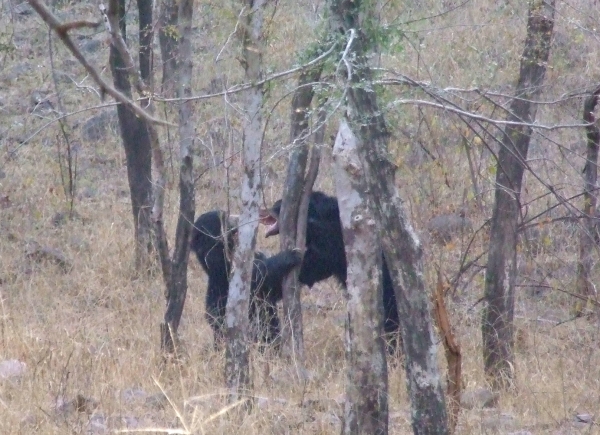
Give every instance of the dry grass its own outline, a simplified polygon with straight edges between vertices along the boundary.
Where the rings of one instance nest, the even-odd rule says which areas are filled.
[[[190,264],[188,297],[181,329],[183,361],[181,365],[161,365],[158,325],[165,310],[161,277],[138,277],[132,270],[132,224],[123,152],[116,132],[111,130],[100,142],[90,143],[81,138],[82,124],[98,111],[79,112],[66,119],[77,151],[78,183],[76,217],[55,226],[55,214],[66,210],[57,157],[58,128],[51,112],[31,112],[30,96],[35,89],[48,92],[55,107],[57,99],[49,65],[46,30],[36,17],[13,14],[6,0],[0,16],[0,47],[16,45],[19,51],[0,51],[0,362],[17,358],[28,366],[20,379],[0,379],[0,433],[95,433],[127,427],[191,428],[195,433],[291,433],[338,434],[344,393],[343,296],[333,282],[322,283],[305,296],[306,382],[299,380],[294,365],[270,354],[251,353],[257,408],[250,415],[224,409],[223,353],[213,351],[211,331],[204,319],[205,277],[194,258]],[[582,318],[555,326],[570,317],[571,298],[556,289],[573,290],[577,240],[568,226],[555,224],[538,243],[542,252],[533,257],[524,246],[516,315],[518,331],[515,391],[501,395],[497,410],[463,410],[459,422],[459,434],[510,433],[522,429],[534,434],[600,433],[596,426],[577,424],[573,415],[600,413],[600,363],[597,320]],[[488,87],[510,93],[516,76],[525,26],[525,2],[469,2],[450,15],[409,24],[401,44],[403,48],[383,55],[381,64],[440,86]],[[395,136],[391,152],[399,165],[398,180],[416,228],[422,232],[431,216],[465,207],[476,229],[490,217],[495,161],[474,137],[470,136],[483,209],[476,208],[461,137],[465,127],[449,114],[402,106],[386,113]],[[237,209],[240,164],[241,117],[237,111],[238,95],[224,100],[199,103],[196,108],[198,149],[206,152],[217,165],[198,184],[198,213],[217,207]],[[599,13],[586,2],[578,0],[560,5],[545,99],[552,100],[564,93],[594,85],[600,72],[596,36]],[[217,89],[241,79],[234,36],[227,45],[238,11],[229,3],[203,2],[198,5],[199,29],[195,90]],[[541,178],[568,197],[581,189],[583,131],[566,129],[536,135],[531,149],[532,165]],[[463,351],[465,389],[486,387],[482,372],[480,316],[483,274],[472,270],[463,277],[448,305]],[[314,38],[314,17],[320,3],[283,1],[271,24],[267,61],[274,71],[291,67],[303,46]],[[265,138],[265,198],[271,204],[280,194],[286,160],[288,105],[286,100],[273,109]],[[64,104],[71,112],[102,104],[85,86],[92,85],[60,45],[54,50],[56,66],[74,79],[59,82]],[[401,365],[389,367],[390,433],[410,433],[410,411]],[[426,242],[427,278],[432,288],[438,266],[449,278],[455,274],[466,243],[459,240],[443,247]],[[414,0],[389,4],[384,19],[402,22],[440,10],[441,2]],[[575,122],[580,118],[581,98],[542,107],[537,118],[545,124]],[[545,189],[528,173],[525,193],[530,217],[556,201],[551,196],[536,200]],[[58,249],[70,262],[67,272],[49,259],[27,257],[33,239],[43,247]],[[92,18],[96,8],[89,3],[57,8],[63,17]],[[167,205],[171,233],[176,209],[176,163],[172,162]],[[270,87],[268,109],[294,87],[291,81]],[[325,155],[318,187],[332,192],[329,155]],[[103,44],[92,56],[99,68],[107,67],[105,36],[95,35]],[[469,259],[486,249],[486,229],[477,237]],[[161,132],[176,159],[176,131]],[[387,102],[413,92],[394,88],[382,98]],[[275,240],[259,240],[260,249],[276,251]],[[551,291],[532,284],[532,280],[555,289]],[[172,403],[163,400],[162,387]],[[165,114],[175,120],[176,111]]]

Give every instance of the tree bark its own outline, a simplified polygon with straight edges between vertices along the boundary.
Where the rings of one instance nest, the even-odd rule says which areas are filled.
[[[445,402],[437,360],[437,349],[431,315],[431,306],[424,283],[421,245],[407,218],[405,210],[394,183],[395,166],[387,159],[389,133],[372,86],[372,77],[366,56],[367,38],[361,30],[361,18],[365,16],[364,5],[359,2],[348,0],[330,0],[332,27],[345,35],[349,39],[342,55],[347,71],[347,84],[348,116],[351,128],[357,137],[359,157],[365,173],[365,182],[372,201],[373,210],[397,299],[405,352],[408,390],[412,409],[412,426],[415,434],[448,434],[448,427]]]
[[[259,207],[262,202],[262,192],[259,166],[263,124],[262,120],[263,86],[257,85],[247,90],[245,106],[246,117],[243,136],[243,157],[244,173],[242,177],[241,196],[242,207],[238,232],[238,243],[233,257],[234,271],[230,284],[226,310],[227,341],[225,375],[230,402],[234,402],[248,396],[251,386],[249,366],[249,320],[248,316],[253,262],[259,218]],[[247,10],[243,25],[243,35],[242,60],[247,81],[256,82],[262,78],[262,69],[263,37],[262,30],[264,10],[267,0],[247,0],[243,3]]]
[[[584,176],[584,200],[583,213],[585,217],[580,228],[580,237],[579,258],[577,274],[577,292],[586,299],[596,296],[596,289],[591,279],[591,273],[594,262],[594,257],[598,244],[598,227],[596,217],[597,201],[598,152],[600,144],[600,130],[596,122],[596,118],[594,114],[600,92],[600,86],[584,101],[583,120],[589,124],[586,128],[587,134],[587,150],[586,163],[583,170]],[[579,298],[575,304],[575,314],[583,314],[586,307]]]
[[[184,306],[187,290],[187,274],[190,249],[190,237],[194,221],[195,205],[195,189],[194,185],[192,147],[195,133],[192,118],[193,104],[191,100],[181,102],[179,106],[180,170],[179,190],[180,194],[179,212],[175,238],[175,245],[171,261],[170,273],[166,279],[167,291],[167,307],[162,328],[162,348],[172,355],[176,350],[176,342],[174,335],[178,329]],[[193,70],[192,35],[192,21],[194,0],[180,0],[178,16],[180,38],[178,47],[181,58],[176,71],[178,80],[177,97],[183,99],[192,95],[191,84]]]
[[[303,194],[310,194],[314,181],[305,176],[309,151],[308,140],[310,129],[309,123],[310,117],[309,111],[314,94],[313,83],[319,80],[323,68],[322,64],[315,68],[301,73],[291,106],[291,127],[290,140],[292,144],[292,151],[287,169],[287,175],[282,197],[282,204],[279,222],[280,228],[280,247],[282,251],[300,247],[303,253],[305,240],[301,240],[302,246],[297,246],[298,234],[306,234],[298,232],[298,225],[305,225],[307,217],[307,207],[301,212],[300,207],[302,200]],[[283,280],[283,305],[284,319],[282,333],[282,340],[283,354],[289,358],[293,358],[302,369],[304,357],[303,331],[300,292],[301,287],[298,281],[299,267],[297,267]]]
[[[126,157],[127,171],[131,197],[135,239],[135,262],[136,270],[141,271],[149,267],[153,243],[153,223],[151,217],[151,208],[153,199],[152,190],[152,178],[151,139],[146,121],[136,116],[134,112],[123,104],[118,104],[117,108],[120,130]],[[124,58],[113,42],[110,48],[110,65],[115,88],[131,99],[132,94],[129,74],[126,67]],[[119,0],[117,10],[108,13],[116,13],[122,37],[126,40],[125,5],[125,0]],[[142,49],[140,45],[140,67],[143,62]],[[150,9],[149,19],[151,23],[152,18]],[[151,74],[148,70],[146,78]],[[145,0],[140,0],[142,6]],[[145,12],[145,18],[149,18]]]
[[[460,411],[460,399],[462,387],[462,355],[459,343],[454,334],[451,327],[444,299],[444,286],[442,280],[442,274],[439,270],[434,300],[434,310],[435,318],[442,340],[445,351],[448,368],[447,379],[447,395],[449,414],[449,426],[451,433],[455,432]]]
[[[342,433],[346,435],[363,434],[388,434],[388,408],[387,393],[388,383],[385,345],[383,337],[383,305],[380,243],[375,222],[372,213],[371,197],[367,193],[367,187],[357,149],[357,140],[346,123],[342,120],[333,151],[335,166],[334,173],[348,267],[347,283],[346,356],[347,370],[345,408]]]
[[[177,39],[178,17],[178,8],[177,3],[173,0],[163,0],[161,3],[161,9],[158,26],[159,30],[159,41],[161,50],[162,64],[162,87],[161,92],[166,97],[173,97],[176,88],[175,77],[177,66]]]
[[[151,73],[152,69],[153,53],[152,46],[154,34],[152,26],[153,14],[153,2],[150,0],[137,0],[139,19],[139,54],[140,74],[142,79],[150,89],[153,89],[153,83],[150,83],[153,77]]]
[[[520,195],[528,149],[532,133],[532,127],[521,125],[508,125],[504,132],[498,158],[496,178],[495,201],[491,222],[490,245],[486,275],[484,297],[487,304],[483,313],[482,322],[483,351],[485,372],[494,389],[503,389],[511,386],[514,380],[514,333],[513,329],[514,307],[514,293],[516,274],[517,231],[520,214]],[[516,97],[512,100],[508,120],[523,123],[534,123],[538,106],[534,101],[540,94],[549,54],[554,21],[555,0],[533,0],[530,4],[525,45],[521,60],[520,73],[516,91]]]

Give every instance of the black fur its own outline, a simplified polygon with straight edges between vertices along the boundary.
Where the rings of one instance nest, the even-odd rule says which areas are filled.
[[[228,218],[225,212],[216,210],[208,212],[200,216],[195,222],[191,240],[191,248],[195,253],[203,269],[208,276],[208,286],[206,296],[206,314],[208,322],[213,330],[216,345],[223,339],[225,315],[229,286],[229,277],[231,270],[231,259],[235,245],[235,228],[228,222]],[[276,304],[282,297],[282,280],[291,269],[300,263],[300,258],[298,253],[294,251],[285,251],[268,258],[264,254],[259,252],[255,253],[252,276],[251,291],[250,317],[253,321],[257,312],[260,338],[263,343],[272,343],[280,334],[280,322],[277,315]]]
[[[299,278],[300,282],[310,287],[318,282],[333,276],[345,287],[347,276],[347,262],[337,199],[318,191],[311,193],[307,217],[306,250],[301,267]],[[382,263],[382,277],[384,317],[384,331],[388,340],[388,349],[391,353],[395,353],[398,346],[399,318],[397,304],[390,274],[384,257]],[[275,219],[279,216],[282,200],[278,200],[271,209],[271,214]],[[276,234],[279,229],[274,229],[268,235]]]

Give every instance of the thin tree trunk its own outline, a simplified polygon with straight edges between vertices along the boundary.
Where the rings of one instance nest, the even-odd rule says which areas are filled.
[[[193,104],[190,99],[179,104],[180,172],[179,190],[180,194],[179,215],[176,228],[175,243],[167,285],[167,307],[164,319],[164,323],[161,327],[162,335],[162,347],[169,353],[173,354],[176,350],[176,342],[174,335],[178,329],[184,306],[187,289],[187,279],[188,261],[190,249],[190,237],[194,220],[195,206],[195,191],[194,187],[192,147],[194,139],[194,125],[192,121]],[[191,84],[193,70],[192,35],[192,21],[194,0],[180,0],[179,7],[179,50],[181,57],[177,70],[178,83],[177,94],[178,98],[183,99],[192,95]]]
[[[244,173],[242,178],[241,197],[242,207],[238,232],[238,241],[233,260],[234,272],[230,282],[226,311],[227,341],[225,375],[230,403],[248,396],[251,386],[249,366],[249,320],[248,316],[253,262],[259,217],[259,207],[261,203],[260,154],[263,124],[262,120],[263,88],[261,84],[246,91],[246,117],[243,138],[243,157]],[[267,0],[246,0],[243,4],[247,9],[243,25],[243,61],[246,78],[249,82],[259,81],[262,77],[263,36],[262,31],[264,8]]]
[[[161,50],[162,64],[162,87],[161,91],[165,96],[170,97],[174,95],[176,87],[175,78],[177,67],[177,34],[176,30],[178,26],[178,8],[177,3],[173,0],[162,0],[158,26],[159,30],[159,41]]]
[[[135,238],[135,264],[138,271],[146,269],[150,263],[150,255],[153,245],[153,223],[151,219],[151,207],[153,198],[151,146],[151,139],[146,121],[138,117],[126,105],[120,104],[117,108],[120,130],[126,157],[128,179],[132,204]],[[113,42],[110,47],[110,65],[115,87],[130,99],[132,94],[130,79],[123,56]],[[119,0],[116,12],[122,38],[126,40],[125,7],[125,0]],[[150,10],[150,21],[152,19]],[[142,62],[142,55],[139,60]]]
[[[152,26],[153,14],[153,4],[152,0],[137,0],[139,19],[139,54],[140,74],[142,79],[150,89],[153,89],[153,83],[151,83],[153,76],[151,73],[152,69],[153,54],[152,45],[154,35]]]
[[[349,435],[360,434],[371,435],[388,433],[388,409],[387,390],[388,386],[385,344],[383,338],[383,305],[380,243],[375,222],[372,215],[372,199],[367,193],[367,187],[358,154],[356,138],[346,123],[342,120],[333,151],[335,166],[334,173],[348,267],[347,284],[346,359],[347,367],[345,409],[342,434]]]
[[[366,54],[367,39],[360,29],[361,18],[365,16],[364,5],[348,0],[330,0],[332,27],[345,35],[349,39],[343,53],[343,60],[346,70],[350,126],[357,137],[360,162],[365,172],[365,182],[372,199],[373,209],[396,296],[403,335],[403,341],[406,360],[407,382],[412,411],[412,426],[415,434],[448,434],[448,427],[445,402],[437,360],[437,350],[431,315],[431,306],[425,286],[423,275],[422,247],[406,216],[405,210],[394,183],[395,166],[387,160],[389,133],[372,87],[372,77]]]
[[[514,293],[516,274],[516,264],[517,230],[520,213],[520,195],[527,154],[532,132],[532,127],[520,125],[508,125],[505,130],[498,158],[496,178],[495,201],[492,217],[490,235],[490,245],[486,275],[484,297],[487,304],[482,315],[482,326],[484,369],[494,389],[503,389],[512,385],[514,378],[514,354],[513,350],[514,338],[513,324],[514,312]],[[512,100],[508,121],[532,124],[536,119],[537,105],[534,100],[539,96],[544,78],[549,54],[554,21],[555,0],[539,1],[530,1],[529,13],[524,51],[521,60],[520,73],[516,91],[516,97]]]
[[[583,121],[589,124],[586,128],[587,132],[587,155],[585,165],[583,169],[584,178],[583,211],[584,218],[579,233],[579,262],[577,266],[577,292],[587,298],[596,297],[596,289],[591,279],[591,273],[594,262],[594,254],[597,250],[598,242],[598,226],[596,222],[596,211],[598,200],[596,183],[598,179],[598,148],[600,144],[600,132],[594,114],[600,92],[600,87],[597,87],[593,94],[586,98],[583,107]],[[575,312],[582,315],[586,308],[579,298],[575,306]]]
[[[447,379],[447,396],[449,412],[449,421],[450,431],[454,434],[458,422],[458,418],[460,411],[460,400],[462,385],[462,355],[459,343],[454,334],[451,327],[444,299],[444,286],[442,280],[442,272],[438,271],[438,276],[436,290],[434,297],[434,313],[436,321],[442,340],[445,351],[448,368]]]
[[[596,218],[597,202],[598,151],[600,144],[600,130],[597,124],[594,114],[600,92],[600,87],[597,87],[593,94],[586,98],[584,105],[583,116],[584,122],[590,124],[586,127],[587,133],[587,152],[586,163],[583,171],[584,175],[584,200],[583,213],[585,217],[580,229],[580,241],[579,258],[577,274],[577,292],[582,296],[589,298],[597,296],[596,288],[591,279],[591,273],[594,262],[594,254],[597,250],[598,244],[598,227]],[[578,314],[582,314],[586,307],[578,298],[574,311]]]
[[[309,148],[308,143],[310,115],[309,111],[314,94],[313,83],[319,80],[323,67],[321,65],[313,69],[301,73],[291,106],[291,127],[290,140],[292,144],[292,151],[288,165],[286,180],[282,197],[282,204],[279,222],[280,228],[280,247],[282,251],[296,248],[298,237],[298,224],[307,219],[307,208],[300,213],[301,200],[304,192],[311,192],[314,179],[310,180],[305,177]],[[283,301],[284,319],[282,337],[283,354],[289,358],[293,358],[301,369],[303,367],[304,355],[303,332],[300,292],[301,287],[298,281],[299,268],[295,268],[292,272],[285,277],[283,283]]]

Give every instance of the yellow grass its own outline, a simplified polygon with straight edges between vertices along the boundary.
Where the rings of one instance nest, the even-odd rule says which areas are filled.
[[[274,354],[252,351],[252,373],[257,406],[249,415],[226,405],[223,374],[224,354],[213,349],[211,331],[203,316],[206,278],[193,257],[190,262],[189,289],[181,328],[182,364],[163,366],[159,349],[159,324],[165,311],[161,276],[139,277],[133,271],[132,223],[124,155],[116,131],[97,143],[87,143],[80,138],[81,125],[96,112],[81,112],[66,119],[77,151],[78,195],[75,204],[76,217],[55,227],[53,217],[67,209],[57,161],[58,125],[52,122],[25,144],[20,144],[56,114],[31,114],[30,94],[36,88],[47,92],[57,108],[49,65],[46,28],[34,17],[16,18],[2,11],[0,27],[15,33],[0,30],[0,43],[17,44],[19,52],[0,51],[0,175],[0,242],[0,362],[15,359],[27,363],[23,377],[0,380],[0,433],[65,434],[148,428],[211,434],[338,434],[343,410],[345,371],[343,336],[344,298],[336,283],[325,282],[304,293],[307,382],[299,379],[294,362],[284,361]],[[558,321],[569,319],[572,299],[555,289],[536,296],[528,287],[518,287],[516,317],[518,333],[515,390],[501,396],[496,410],[463,410],[459,420],[459,434],[508,433],[524,430],[538,434],[600,433],[596,426],[578,426],[573,415],[600,412],[600,363],[597,320],[581,318],[555,326]],[[456,118],[442,112],[389,105],[386,114],[394,134],[391,153],[399,166],[397,179],[415,227],[424,238],[428,285],[433,289],[436,267],[453,278],[465,247],[463,239],[442,248],[429,242],[424,229],[431,216],[465,207],[476,229],[491,216],[494,160]],[[407,32],[400,50],[382,55],[382,65],[439,86],[488,87],[510,94],[514,85],[525,28],[525,2],[470,2],[452,14],[402,27]],[[218,165],[198,182],[197,214],[216,207],[238,209],[242,117],[237,113],[240,95],[197,104],[197,148]],[[561,3],[545,98],[553,100],[565,92],[597,85],[599,50],[591,36],[598,27],[598,11],[585,2]],[[214,77],[231,86],[242,78],[235,35],[229,40],[238,12],[233,3],[201,2],[196,15],[203,35],[197,42],[195,91],[202,94]],[[480,317],[483,275],[470,270],[447,302],[463,353],[465,390],[486,387],[482,371]],[[531,149],[532,168],[567,197],[580,191],[584,132],[570,129],[538,134]],[[265,59],[273,71],[293,67],[303,46],[314,39],[314,3],[283,1],[270,26],[270,41]],[[562,226],[553,226],[551,240],[537,258],[521,253],[522,277],[533,276],[556,288],[573,292],[577,239]],[[266,204],[280,197],[287,159],[289,98],[272,110],[263,150]],[[411,434],[410,410],[402,366],[398,363],[389,370],[390,434]],[[173,235],[177,202],[177,132],[162,130],[161,137],[171,153],[166,211],[169,234]],[[439,11],[441,2],[414,1],[389,3],[384,20],[402,22]],[[545,124],[575,122],[580,118],[581,99],[540,108],[538,119]],[[102,104],[93,94],[67,81],[60,84],[63,102],[70,112]],[[63,253],[72,265],[66,273],[49,259],[37,261],[26,256],[32,240]],[[475,157],[484,210],[477,210],[460,133],[467,134]],[[528,173],[524,195],[530,217],[556,201],[552,197],[536,200],[545,189]],[[83,86],[93,86],[61,46],[54,49],[55,63]],[[317,188],[333,192],[330,155],[326,149]],[[61,10],[67,18],[91,18],[96,13],[91,4],[75,4]],[[268,96],[267,110],[294,87],[293,81],[273,85]],[[486,228],[476,239],[470,259],[486,248]],[[107,44],[92,58],[99,69],[107,67]],[[411,90],[390,89],[383,100],[414,96]],[[259,249],[276,252],[276,240],[259,238]],[[28,64],[29,70],[11,78],[11,67]],[[436,158],[435,162],[419,152],[421,144]],[[325,137],[336,132],[335,117]],[[210,133],[222,134],[224,148]],[[166,116],[176,120],[176,108],[171,108]],[[561,154],[553,142],[569,149]],[[135,33],[135,23],[130,22],[130,35]]]

